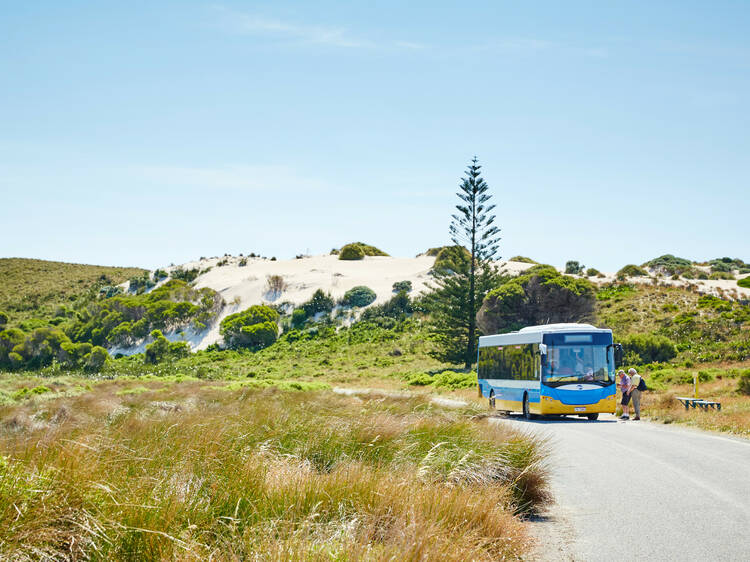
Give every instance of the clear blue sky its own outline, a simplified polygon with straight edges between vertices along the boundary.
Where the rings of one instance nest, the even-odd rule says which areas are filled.
[[[155,266],[212,255],[253,251],[285,259],[301,252],[321,253],[355,239],[374,244],[394,255],[408,256],[448,241],[448,225],[458,183],[471,156],[478,155],[496,202],[504,257],[520,254],[558,265],[571,258],[607,271],[668,252],[697,260],[727,255],[750,260],[750,1],[590,2],[541,2],[0,2],[0,254],[99,264]]]

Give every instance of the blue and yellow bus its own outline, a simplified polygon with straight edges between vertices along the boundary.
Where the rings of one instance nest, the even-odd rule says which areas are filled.
[[[622,346],[613,343],[611,330],[599,329],[587,324],[550,324],[524,328],[516,332],[480,337],[478,347],[478,374],[479,394],[489,400],[490,408],[508,412],[522,412],[527,419],[537,415],[579,415],[595,421],[600,413],[615,413],[616,403],[615,368],[622,356]]]

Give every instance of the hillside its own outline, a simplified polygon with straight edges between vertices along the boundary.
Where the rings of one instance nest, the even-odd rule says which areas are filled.
[[[33,318],[41,318],[52,315],[56,305],[69,303],[93,290],[104,286],[121,284],[132,277],[142,274],[145,270],[137,268],[100,266],[68,263],[22,258],[0,258],[0,310],[10,314],[16,322]]]

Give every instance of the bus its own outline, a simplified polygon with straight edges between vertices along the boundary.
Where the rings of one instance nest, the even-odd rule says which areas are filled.
[[[600,413],[615,413],[616,403],[615,368],[622,360],[622,345],[613,343],[612,330],[596,328],[590,324],[567,323],[532,326],[510,333],[479,337],[477,365],[479,395],[488,399],[490,408],[508,412],[521,412],[528,419],[538,415],[579,415],[595,421]]]

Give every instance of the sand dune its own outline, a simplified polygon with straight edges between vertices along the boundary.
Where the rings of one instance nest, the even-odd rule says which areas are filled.
[[[272,261],[268,259],[229,256],[204,259],[166,268],[169,272],[177,268],[208,270],[195,280],[196,288],[208,287],[219,292],[227,303],[221,314],[208,329],[197,333],[190,329],[179,333],[164,333],[171,340],[187,340],[193,349],[204,349],[209,345],[220,341],[219,324],[224,317],[255,304],[275,304],[288,303],[298,305],[308,300],[318,288],[339,299],[351,288],[361,285],[371,288],[377,295],[375,304],[383,303],[393,296],[393,283],[400,281],[411,281],[413,289],[410,295],[415,296],[424,292],[434,283],[434,277],[430,274],[435,258],[427,256],[410,258],[388,257],[370,257],[357,261],[340,260],[334,255],[319,255],[297,259]],[[750,298],[750,289],[739,288],[735,280],[675,280],[659,275],[657,283],[681,286],[691,285],[699,292],[745,299]],[[512,274],[521,273],[534,264],[500,261],[499,267]],[[282,276],[285,287],[281,292],[269,292],[268,277],[272,275]],[[112,349],[113,353],[135,353],[143,351],[145,342],[138,346],[126,349]],[[599,278],[589,278],[593,283],[602,284],[613,281],[616,275],[611,273]],[[654,277],[629,279],[635,283],[652,284]],[[246,265],[239,265],[243,259]]]

